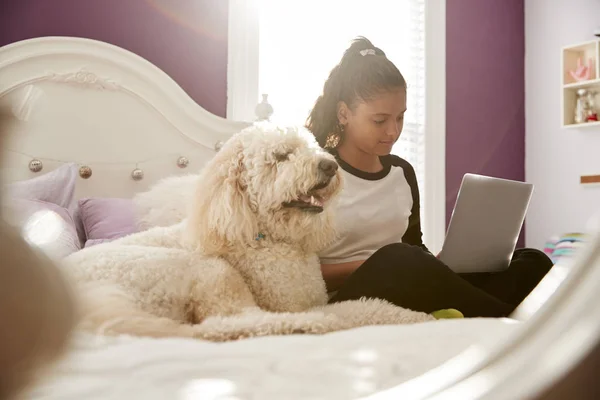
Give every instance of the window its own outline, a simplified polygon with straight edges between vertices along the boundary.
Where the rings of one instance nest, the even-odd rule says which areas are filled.
[[[275,111],[271,120],[287,124],[304,124],[314,102],[321,93],[325,81],[331,69],[338,63],[351,40],[358,36],[365,36],[385,52],[388,58],[397,65],[407,81],[408,89],[404,131],[392,152],[410,161],[415,168],[421,192],[421,206],[423,229],[426,243],[434,252],[440,249],[445,229],[445,197],[439,195],[445,191],[443,157],[445,143],[434,138],[438,134],[443,135],[444,115],[440,108],[446,106],[444,101],[431,102],[429,96],[443,99],[444,88],[436,86],[436,93],[426,86],[435,73],[439,75],[445,64],[436,59],[437,66],[425,63],[430,57],[429,50],[426,58],[426,45],[433,43],[432,49],[439,49],[445,27],[444,0],[431,0],[426,4],[426,0],[373,0],[369,3],[362,0],[314,0],[292,1],[270,0],[230,0],[230,68],[228,117],[236,119],[250,119],[259,98],[259,94],[266,94]],[[428,116],[439,119],[435,124],[425,120]],[[431,153],[436,159],[427,158],[432,146],[437,146]],[[436,83],[445,85],[444,79],[433,79]],[[255,81],[249,83],[248,76],[255,76]],[[425,127],[437,128],[435,133]],[[239,57],[245,53],[247,58]]]
[[[424,0],[406,0],[400,1],[372,0],[367,8],[365,0],[307,0],[299,1],[259,0],[259,92],[267,95],[275,110],[272,121],[303,125],[314,103],[322,91],[323,84],[332,68],[338,63],[351,40],[358,36],[365,36],[385,52],[387,56],[402,72],[408,84],[407,110],[404,130],[393,152],[408,160],[415,167],[420,185],[424,187],[424,105],[425,90],[424,83],[425,65],[424,42]]]

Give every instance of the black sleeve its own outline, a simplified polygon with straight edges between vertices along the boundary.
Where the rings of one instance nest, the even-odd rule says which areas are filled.
[[[402,167],[404,171],[405,177],[411,189],[413,203],[409,220],[408,228],[402,238],[402,242],[408,244],[417,246],[430,253],[428,249],[424,244],[422,238],[422,233],[420,217],[420,195],[415,171],[412,165],[407,161],[397,156],[393,156],[392,165]]]

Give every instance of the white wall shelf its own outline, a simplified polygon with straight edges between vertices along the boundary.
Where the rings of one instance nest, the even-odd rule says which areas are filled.
[[[563,128],[568,129],[575,129],[596,128],[600,128],[600,122],[595,121],[593,122],[580,123],[578,124],[574,123],[563,125]]]
[[[563,111],[562,122],[562,128],[583,128],[600,127],[600,122],[596,121],[582,122],[577,122],[575,117],[577,104],[577,92],[582,89],[586,89],[595,93],[594,97],[594,107],[597,113],[600,114],[600,40],[591,40],[591,41],[580,43],[562,48],[561,57],[561,70],[562,76],[561,83],[562,87],[561,102]],[[583,80],[579,80],[572,76],[571,71],[576,71],[579,64],[589,68],[587,79]]]
[[[566,89],[574,89],[591,87],[600,85],[600,79],[592,79],[590,80],[576,82],[565,84],[562,86]]]

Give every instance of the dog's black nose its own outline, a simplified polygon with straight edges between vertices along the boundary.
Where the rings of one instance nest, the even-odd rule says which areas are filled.
[[[326,176],[330,177],[334,176],[338,168],[338,165],[336,161],[327,159],[322,159],[319,163],[318,167]]]

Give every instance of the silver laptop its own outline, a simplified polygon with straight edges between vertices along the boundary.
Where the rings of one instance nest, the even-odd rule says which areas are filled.
[[[533,191],[533,185],[522,182],[465,173],[458,195],[439,258],[454,271],[458,273],[487,272],[496,272],[504,270],[509,266],[525,217]]]

